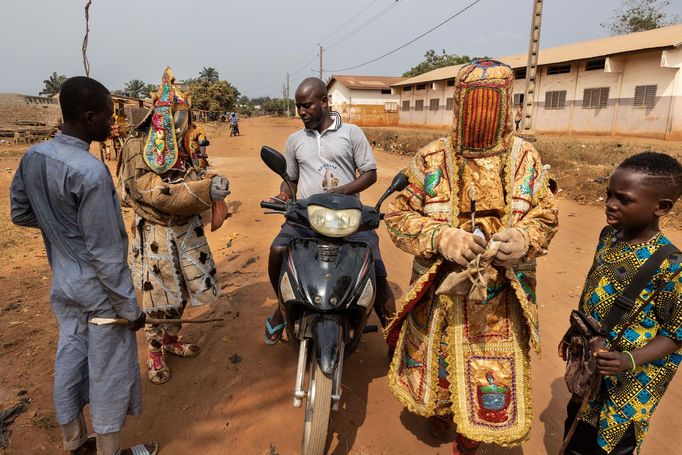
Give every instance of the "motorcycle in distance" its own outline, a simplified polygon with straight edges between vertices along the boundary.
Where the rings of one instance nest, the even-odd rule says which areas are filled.
[[[381,197],[375,207],[363,206],[357,197],[333,193],[316,194],[304,200],[296,200],[293,186],[286,173],[286,161],[283,154],[265,145],[261,150],[261,160],[285,181],[294,196],[291,201],[262,201],[260,205],[271,213],[283,214],[288,222],[310,228],[320,236],[316,238],[294,238],[287,246],[278,282],[277,296],[280,310],[283,314],[288,338],[299,350],[293,405],[300,408],[305,400],[304,428],[302,442],[302,455],[321,455],[325,453],[330,425],[330,410],[338,410],[341,397],[341,380],[344,359],[356,349],[363,333],[377,330],[377,326],[367,326],[366,322],[373,309],[376,285],[372,249],[367,243],[347,239],[354,233],[378,228],[381,218],[380,206],[389,195],[405,188],[408,179],[402,172],[396,175],[390,186]]]
[[[239,136],[239,128],[238,123],[230,123],[230,136]]]

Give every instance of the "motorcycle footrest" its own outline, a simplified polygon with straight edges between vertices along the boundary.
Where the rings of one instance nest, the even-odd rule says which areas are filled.
[[[375,324],[369,324],[365,326],[363,330],[363,334],[369,333],[378,332],[378,326]]]

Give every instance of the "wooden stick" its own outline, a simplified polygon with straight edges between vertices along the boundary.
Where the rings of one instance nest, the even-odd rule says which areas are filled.
[[[225,320],[222,318],[196,319],[163,319],[149,318],[146,318],[146,324],[159,325],[173,323],[206,323]],[[121,318],[117,319],[113,318],[96,318],[98,317],[90,319],[89,323],[100,326],[105,325],[127,325],[132,322]]]

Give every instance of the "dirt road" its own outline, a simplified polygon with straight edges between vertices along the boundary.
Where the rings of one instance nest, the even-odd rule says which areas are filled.
[[[260,146],[266,144],[282,150],[286,137],[301,126],[296,120],[249,119],[242,121],[240,137],[230,138],[226,128],[212,135],[209,153],[215,170],[228,176],[231,182],[230,210],[234,214],[218,232],[209,235],[224,293],[215,307],[189,309],[189,317],[207,314],[225,316],[225,322],[185,327],[185,338],[203,345],[203,353],[196,359],[170,359],[172,381],[162,386],[153,386],[144,379],[143,416],[129,419],[123,438],[126,443],[152,439],[160,442],[163,454],[299,454],[303,410],[291,407],[296,354],[285,342],[269,348],[262,343],[263,320],[276,304],[267,280],[266,264],[269,243],[278,230],[282,219],[263,214],[257,202],[277,192],[279,179],[259,161]],[[17,420],[8,454],[60,453],[60,434],[55,425],[51,394],[54,352],[57,338],[56,324],[48,306],[49,269],[37,234],[13,229],[8,223],[7,196],[11,172],[0,173],[1,226],[7,236],[21,235],[22,242],[2,242],[4,260],[0,266],[0,328],[0,404],[7,403],[22,389],[33,399],[30,409]],[[534,419],[531,440],[520,449],[483,448],[483,454],[555,454],[560,444],[567,394],[561,377],[563,368],[554,351],[565,326],[568,313],[574,307],[604,218],[600,210],[561,200],[561,228],[546,257],[539,260],[539,290],[544,356],[533,359]],[[344,363],[342,410],[333,413],[332,454],[383,455],[450,454],[450,444],[441,444],[428,434],[423,420],[404,411],[386,388],[386,346],[378,334],[367,335],[357,352]],[[681,428],[677,410],[682,404],[681,378],[677,378],[653,418],[652,431],[644,447],[643,454],[679,454],[677,436]],[[383,227],[380,231],[382,252],[396,296],[403,292],[410,272],[410,257],[393,246]],[[362,197],[372,204],[389,183],[393,175],[406,164],[406,158],[378,152],[379,182]],[[18,154],[0,155],[0,169],[17,168]],[[682,245],[682,234],[670,231],[673,241]],[[145,352],[140,333],[140,362],[143,366]]]

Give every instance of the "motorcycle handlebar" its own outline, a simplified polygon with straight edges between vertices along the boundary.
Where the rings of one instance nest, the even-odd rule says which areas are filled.
[[[286,209],[286,205],[281,203],[265,201],[261,201],[260,203],[260,207],[263,208],[279,211],[285,211]]]

